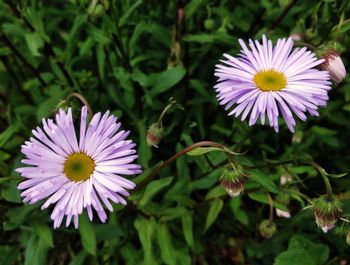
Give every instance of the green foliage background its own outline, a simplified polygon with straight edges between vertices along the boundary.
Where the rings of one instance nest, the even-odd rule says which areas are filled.
[[[248,165],[257,166],[292,159],[313,159],[329,173],[349,172],[350,166],[350,115],[350,83],[348,78],[330,91],[329,105],[320,111],[320,117],[298,122],[296,133],[292,135],[283,123],[277,135],[270,127],[257,125],[250,129],[245,122],[230,117],[217,103],[214,91],[214,66],[226,51],[235,55],[239,50],[237,38],[260,38],[264,32],[273,40],[295,33],[305,34],[307,41],[317,46],[335,39],[345,65],[349,66],[350,26],[350,5],[348,0],[297,1],[209,0],[174,1],[110,0],[108,11],[102,9],[100,15],[89,15],[90,0],[16,1],[0,1],[0,221],[0,264],[71,264],[246,264],[307,265],[338,264],[342,261],[350,261],[349,249],[344,239],[348,226],[342,222],[326,235],[317,227],[310,209],[300,210],[308,204],[304,196],[314,198],[326,192],[320,174],[312,167],[294,163],[279,166],[262,166],[249,171],[250,177],[243,196],[230,199],[218,182],[226,156],[219,152],[211,152],[204,156],[183,156],[158,174],[155,179],[131,195],[127,208],[115,205],[106,225],[95,220],[92,224],[83,215],[78,229],[62,227],[53,231],[48,210],[40,211],[40,203],[30,206],[21,202],[16,186],[21,179],[13,170],[21,164],[20,146],[31,134],[42,118],[52,116],[57,105],[71,92],[78,92],[86,98],[94,112],[110,110],[120,118],[124,129],[131,130],[131,138],[137,143],[140,163],[146,171],[133,180],[138,184],[143,182],[156,164],[192,143],[203,140],[212,140],[246,153],[237,160]],[[266,191],[274,198],[281,192],[293,195],[289,207],[293,217],[289,219],[275,218],[279,233],[270,239],[262,239],[257,228],[262,219],[268,219],[269,209]],[[164,118],[165,135],[158,149],[150,148],[145,141],[148,126],[156,121],[171,97],[183,106],[183,111],[173,107]],[[350,181],[348,177],[331,179],[334,194],[341,200],[344,218],[350,214],[349,197]],[[280,187],[280,175],[293,175],[294,181],[287,186]],[[76,115],[79,115],[80,102],[73,100]],[[284,205],[275,202],[275,207],[286,209]],[[99,1],[101,5],[107,9],[107,1]]]

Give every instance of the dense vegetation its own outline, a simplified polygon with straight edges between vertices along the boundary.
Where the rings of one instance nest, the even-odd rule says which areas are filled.
[[[214,69],[225,51],[235,56],[239,51],[238,39],[260,39],[263,33],[273,40],[293,35],[300,42],[324,49],[327,44],[339,51],[345,66],[349,66],[350,26],[350,3],[346,0],[299,1],[295,0],[263,1],[198,0],[184,1],[82,0],[50,1],[6,0],[0,2],[0,219],[0,264],[68,264],[72,265],[83,264],[262,264],[293,265],[349,264],[349,247],[346,243],[346,236],[350,227],[346,222],[339,220],[335,228],[326,233],[317,227],[311,206],[315,199],[326,193],[322,175],[330,180],[334,198],[340,201],[343,219],[350,215],[350,176],[338,175],[350,171],[350,77],[330,90],[328,107],[320,109],[320,117],[308,117],[306,123],[298,119],[295,134],[291,133],[282,120],[279,134],[267,126],[256,125],[251,127],[230,115],[218,104],[213,86],[215,85]],[[95,113],[109,110],[119,118],[124,129],[131,131],[130,136],[137,144],[138,160],[145,172],[132,179],[138,186],[129,198],[127,206],[115,205],[105,225],[97,221],[89,222],[85,214],[81,216],[78,231],[74,227],[53,229],[49,209],[40,211],[41,202],[30,206],[22,202],[16,187],[22,178],[14,170],[21,166],[21,146],[31,135],[32,129],[39,125],[42,118],[52,117],[59,107],[72,106],[75,116],[79,118],[81,103],[76,97],[64,101],[73,92],[83,95]],[[196,149],[158,171],[160,163],[191,144],[205,140],[219,143],[241,155],[233,155],[234,161],[243,167],[248,176],[244,193],[238,197],[230,197],[220,183],[220,178],[227,160],[226,153],[213,149]],[[292,213],[290,219],[273,216],[278,231],[269,239],[262,237],[258,224],[269,218],[271,206]],[[163,117],[164,134],[158,148],[148,146],[146,139],[149,126],[156,122],[168,104],[172,104]],[[291,181],[281,186],[281,176]]]

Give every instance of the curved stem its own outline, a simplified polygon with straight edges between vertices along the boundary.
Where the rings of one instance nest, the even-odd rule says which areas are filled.
[[[70,102],[73,97],[75,97],[80,100],[83,104],[84,105],[86,106],[89,114],[91,118],[92,118],[94,114],[93,113],[91,108],[87,101],[81,94],[74,92],[70,93],[66,98],[65,101],[68,106]]]
[[[173,162],[178,158],[194,149],[198,147],[206,146],[217,147],[221,149],[225,150],[226,147],[223,145],[215,142],[209,141],[202,141],[193,144],[185,148],[177,153],[161,164],[152,171],[147,178],[139,184],[135,190],[136,191],[142,188],[156,176],[162,169],[166,167]]]
[[[314,167],[314,168],[318,170],[322,177],[326,188],[326,198],[328,201],[332,201],[332,188],[329,180],[324,169],[318,164],[312,161],[313,162],[306,162],[309,164]]]
[[[273,201],[271,196],[268,192],[267,194],[269,202],[270,209],[269,216],[269,224],[272,224],[273,220],[273,209],[274,209],[273,205]]]
[[[166,106],[159,117],[158,122],[158,124],[161,124],[162,122],[162,120],[167,111],[173,106],[174,102],[172,102]]]

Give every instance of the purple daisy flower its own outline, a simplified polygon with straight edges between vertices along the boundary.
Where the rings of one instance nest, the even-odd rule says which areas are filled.
[[[235,107],[228,113],[237,117],[242,114],[241,120],[245,120],[250,112],[249,124],[250,126],[256,123],[259,117],[263,125],[267,114],[270,127],[274,128],[277,133],[279,129],[278,118],[281,113],[290,131],[294,132],[295,121],[293,113],[305,122],[307,118],[305,114],[308,111],[311,115],[318,116],[317,107],[319,106],[325,107],[327,105],[328,93],[331,84],[328,71],[321,71],[313,68],[325,61],[323,59],[318,60],[313,52],[308,51],[305,47],[292,50],[293,46],[292,38],[278,40],[275,46],[263,34],[262,39],[262,44],[257,41],[249,40],[249,49],[243,41],[239,40],[242,50],[238,57],[233,57],[225,53],[226,60],[220,60],[226,65],[216,64],[215,76],[219,78],[215,87],[220,105],[225,105],[226,111],[235,105]]]
[[[134,142],[126,139],[130,132],[122,130],[118,132],[121,126],[114,115],[110,115],[108,110],[104,115],[100,113],[95,114],[89,124],[87,124],[87,108],[83,107],[81,111],[80,132],[78,140],[74,126],[71,107],[66,113],[61,109],[56,116],[56,123],[52,119],[42,120],[43,128],[38,127],[32,131],[34,136],[22,146],[22,153],[27,157],[21,162],[29,166],[15,169],[26,179],[18,185],[18,189],[23,190],[21,194],[23,201],[32,204],[47,198],[41,209],[47,208],[50,204],[55,204],[51,216],[54,221],[54,228],[59,227],[66,215],[66,226],[68,227],[73,217],[75,228],[78,228],[78,217],[86,207],[89,218],[93,219],[93,208],[102,222],[106,221],[107,217],[103,203],[109,211],[114,211],[110,201],[117,203],[126,204],[126,200],[121,196],[128,196],[126,189],[133,189],[135,184],[120,175],[133,175],[141,172],[141,167],[133,162],[137,157]]]

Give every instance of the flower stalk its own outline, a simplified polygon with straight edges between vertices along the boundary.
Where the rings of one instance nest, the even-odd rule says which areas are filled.
[[[82,102],[83,105],[87,107],[87,110],[91,118],[94,116],[94,115],[90,106],[86,99],[80,94],[75,92],[70,93],[67,97],[66,96],[65,102],[68,107],[73,97],[77,98],[78,99]]]

